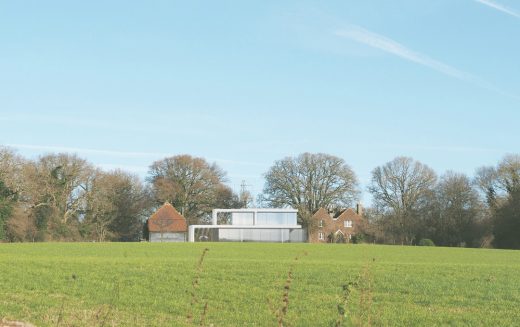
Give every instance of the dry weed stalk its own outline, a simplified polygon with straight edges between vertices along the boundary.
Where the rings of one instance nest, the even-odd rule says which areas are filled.
[[[357,326],[371,326],[371,313],[373,297],[372,296],[373,281],[372,264],[367,263],[354,281],[350,281],[342,286],[342,292],[340,302],[337,306],[338,317],[332,326],[339,327],[344,326],[345,322],[348,318],[352,325]],[[353,316],[349,318],[347,315],[348,309],[351,302],[351,295],[355,289],[359,294],[359,309],[360,313],[358,317]]]
[[[282,298],[282,302],[279,308],[275,309],[269,298],[268,303],[272,312],[276,316],[277,322],[279,327],[287,326],[288,324],[285,318],[287,314],[289,306],[289,297],[292,281],[293,283],[293,272],[296,265],[302,256],[307,256],[309,252],[305,251],[300,255],[297,255],[294,259],[293,263],[290,266],[285,283],[283,289]]]
[[[200,285],[200,280],[203,270],[203,266],[204,260],[206,255],[210,248],[205,248],[200,256],[195,270],[195,274],[192,283],[192,287],[190,293],[191,297],[190,306],[186,315],[188,323],[193,324],[193,309],[200,301],[198,293],[198,289]],[[205,320],[207,314],[208,308],[208,302],[204,302],[203,310],[201,314],[199,326],[204,326]]]

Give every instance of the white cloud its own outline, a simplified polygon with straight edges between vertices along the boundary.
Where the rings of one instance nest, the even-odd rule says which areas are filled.
[[[5,114],[0,116],[0,121],[21,122],[28,122],[26,121],[36,122],[40,124],[69,126],[90,128],[99,129],[124,130],[134,132],[142,132],[147,130],[143,127],[139,126],[131,126],[118,124],[114,122],[101,119],[97,120],[82,118],[72,117],[65,115],[56,116],[50,115],[17,113],[15,114]]]
[[[108,150],[97,149],[56,146],[39,145],[23,144],[7,144],[7,146],[14,148],[20,149],[42,151],[58,152],[73,153],[89,155],[105,155],[119,157],[166,157],[171,155],[171,154],[155,152],[131,152]]]
[[[221,164],[226,164],[244,166],[254,166],[265,167],[269,164],[258,162],[246,161],[236,160],[232,160],[216,158],[209,158],[208,161],[214,161]]]
[[[119,169],[136,174],[141,175],[145,175],[148,171],[148,167],[144,166],[128,165],[122,165],[112,164],[102,163],[100,164],[96,164],[96,166],[105,171],[111,171]]]
[[[519,18],[520,18],[520,13],[513,9],[507,7],[494,1],[488,0],[474,0],[477,2],[481,4],[485,5],[494,9],[502,12],[514,17]]]
[[[17,149],[38,151],[66,153],[73,153],[87,155],[100,155],[116,157],[135,158],[161,158],[173,156],[174,154],[169,153],[153,152],[143,152],[127,151],[109,150],[86,148],[68,147],[62,146],[44,145],[22,144],[7,144],[6,146]],[[218,158],[208,158],[207,160],[211,162],[213,161],[222,164],[242,166],[251,166],[266,167],[268,164],[260,162],[233,160]],[[104,167],[109,167],[109,164],[105,164]],[[117,165],[111,168],[121,167]],[[130,169],[133,171],[136,169]]]
[[[137,133],[177,135],[190,136],[203,136],[208,134],[206,130],[202,127],[195,127],[191,125],[188,127],[172,123],[170,128],[159,129],[155,124],[147,123],[142,120],[138,121],[132,121],[103,117],[93,117],[89,118],[63,114],[64,115],[57,115],[25,113],[8,113],[6,114],[0,114],[0,121],[18,123],[33,122],[42,125],[54,125],[78,128],[78,127],[96,130],[102,130],[128,132]],[[209,114],[189,113],[174,113],[176,114],[165,115],[158,118],[159,119],[181,122],[197,121],[201,124],[214,123],[218,118]]]
[[[383,148],[394,149],[415,150],[423,150],[433,152],[444,152],[467,153],[503,153],[507,152],[506,150],[497,148],[474,147],[461,145],[423,145],[401,144],[380,144]]]

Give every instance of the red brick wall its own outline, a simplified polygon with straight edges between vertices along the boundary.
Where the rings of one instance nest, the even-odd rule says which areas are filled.
[[[359,231],[362,218],[352,209],[346,209],[337,217],[335,219],[330,216],[326,209],[321,208],[313,215],[312,220],[313,220],[309,240],[310,243],[324,243],[328,242],[328,236],[332,233],[338,232],[338,230],[342,232],[345,238],[346,242],[350,242],[351,235],[355,235]],[[352,227],[345,227],[345,221],[352,221]],[[323,240],[319,240],[319,232],[323,233]],[[323,226],[320,228],[320,221],[323,221]]]

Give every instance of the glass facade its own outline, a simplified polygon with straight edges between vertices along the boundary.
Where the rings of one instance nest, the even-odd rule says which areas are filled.
[[[209,228],[199,227],[194,229],[195,235],[195,242],[201,242],[205,241],[214,242],[281,242],[285,243],[292,242],[306,242],[306,235],[305,230],[301,229],[278,228],[274,229],[252,228],[227,228],[223,227],[215,228]]]
[[[254,224],[254,213],[252,212],[233,212],[232,215],[232,225],[248,225],[250,226]]]
[[[297,217],[296,213],[292,212],[258,212],[256,219],[256,225],[297,225]]]
[[[189,242],[200,242],[207,241],[216,242],[220,241],[237,242],[305,242],[307,237],[306,233],[297,222],[297,210],[289,208],[275,209],[277,208],[245,208],[241,209],[214,209],[212,212],[212,225],[193,225],[189,226]]]

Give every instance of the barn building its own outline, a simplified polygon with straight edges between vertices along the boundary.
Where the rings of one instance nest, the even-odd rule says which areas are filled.
[[[161,207],[149,218],[147,223],[149,232],[149,242],[185,242],[187,239],[187,229],[188,231],[186,220],[170,203],[166,203]]]

